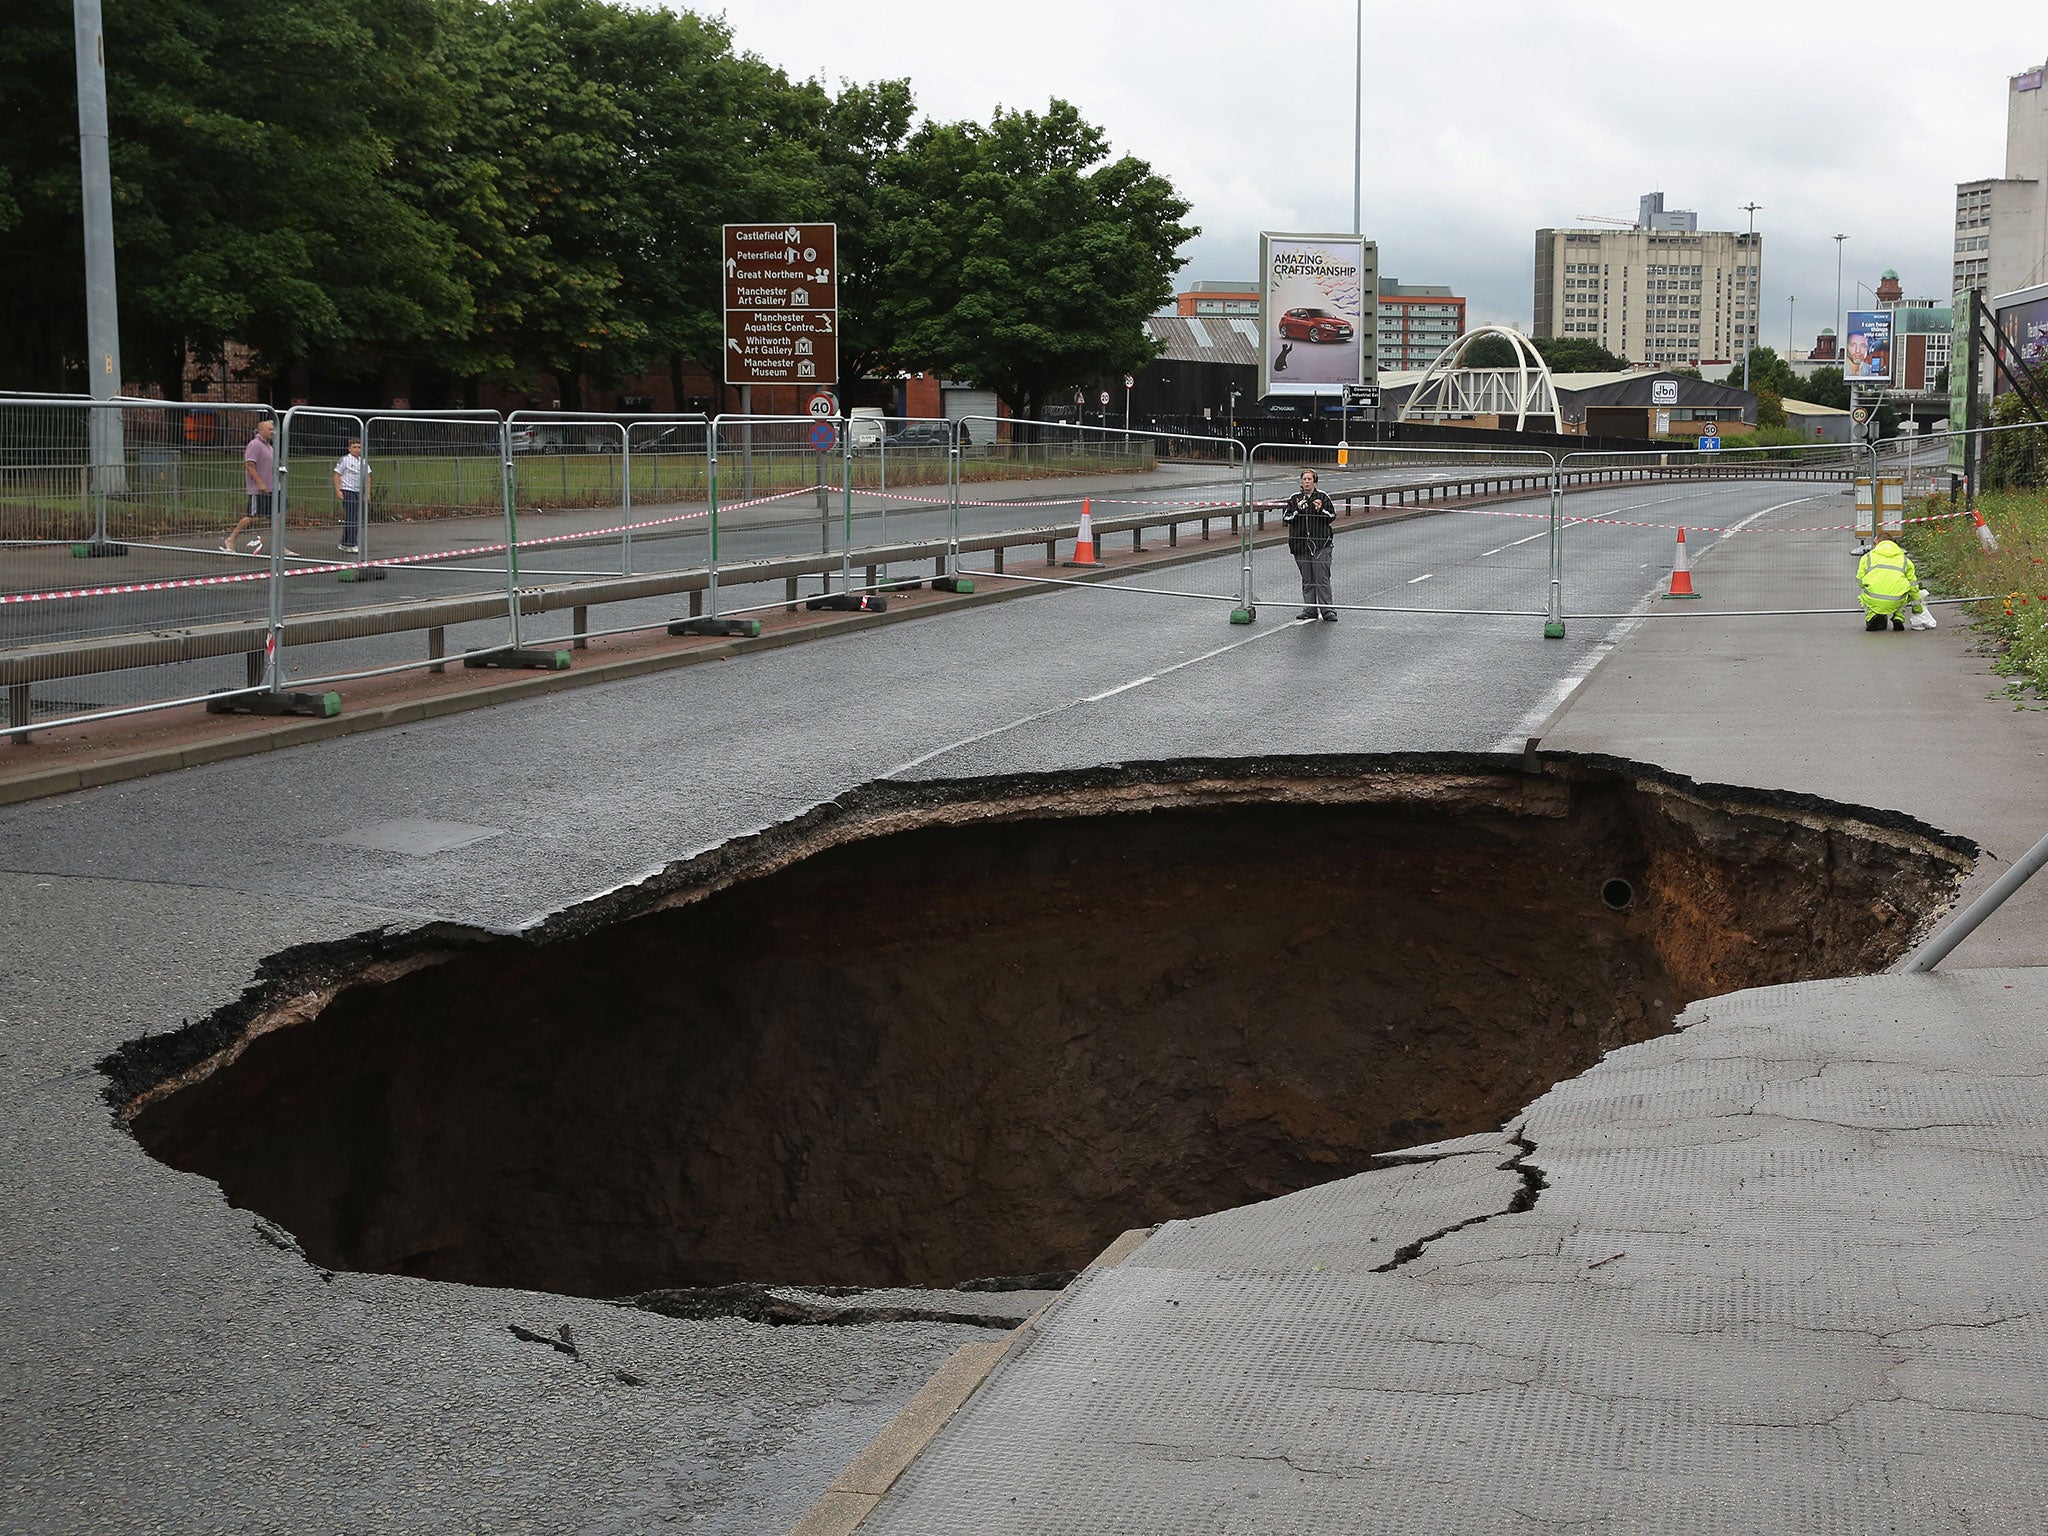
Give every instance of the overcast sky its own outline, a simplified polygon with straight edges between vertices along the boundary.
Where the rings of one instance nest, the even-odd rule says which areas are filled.
[[[1887,267],[1897,268],[1909,297],[1949,293],[1954,183],[2003,172],[2006,78],[2048,57],[2048,7],[2039,0],[1976,0],[1955,10],[1881,0],[1726,0],[1687,11],[1597,0],[1428,0],[1399,5],[1367,2],[1363,229],[1379,242],[1382,272],[1408,283],[1447,283],[1471,301],[1470,321],[1530,324],[1534,229],[1575,224],[1582,213],[1634,218],[1638,194],[1663,189],[1669,206],[1698,210],[1703,228],[1742,229],[1751,200],[1765,241],[1763,340],[1784,350],[1788,295],[1795,294],[1801,348],[1835,308],[1837,231],[1844,234],[1845,307]],[[1059,95],[1178,185],[1201,229],[1180,280],[1251,278],[1260,230],[1342,231],[1351,225],[1353,0],[1295,0],[1266,7],[1212,0],[1034,0],[1030,5],[964,0],[728,0],[684,7],[726,16],[738,45],[800,76],[837,81],[906,76],[925,115],[986,120],[993,107],[1038,108]]]

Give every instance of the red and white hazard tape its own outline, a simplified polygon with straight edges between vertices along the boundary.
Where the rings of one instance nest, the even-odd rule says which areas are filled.
[[[270,580],[269,557],[236,557],[260,559],[266,568],[235,573],[23,593],[0,593],[0,605],[36,603],[248,584]],[[502,541],[490,544],[468,545],[456,550],[387,557],[358,562],[318,561],[286,568],[281,574],[289,579],[347,570],[419,566],[505,552],[510,546]],[[524,550],[577,542],[708,518],[708,510],[668,517],[517,541],[517,549]],[[811,492],[810,486],[725,505],[720,513],[756,506]],[[194,554],[210,553],[203,548],[189,551]]]

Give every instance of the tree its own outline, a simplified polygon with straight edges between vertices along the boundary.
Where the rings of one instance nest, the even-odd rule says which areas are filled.
[[[734,54],[727,24],[687,14],[570,0],[574,19],[563,40],[576,78],[605,82],[624,123],[602,241],[618,268],[617,325],[592,351],[591,361],[599,375],[652,365],[667,370],[680,400],[683,361],[694,360],[722,378],[723,314],[723,225],[728,222],[827,220],[835,215],[821,177],[821,144],[846,124],[832,122],[832,101],[815,81],[793,86],[784,73],[754,56]]]
[[[1771,347],[1761,346],[1751,350],[1749,362],[1749,389],[1760,396],[1766,388],[1781,401],[1785,397],[1800,398],[1797,392],[1800,382],[1788,363]],[[1737,364],[1722,382],[1728,387],[1740,389],[1744,387],[1744,369]]]
[[[845,85],[817,124],[818,196],[825,215],[838,224],[840,287],[840,361],[842,378],[850,382],[871,374],[903,367],[906,362],[888,321],[887,289],[894,238],[886,178],[909,138],[915,109],[908,80]]]
[[[392,170],[395,148],[429,112],[438,89],[426,70],[437,9],[424,0],[108,0],[104,18],[124,363],[130,375],[179,390],[186,344],[209,352],[231,337],[250,343],[278,366],[462,323],[462,301],[445,235]],[[7,126],[0,161],[0,287],[6,294],[0,361],[12,382],[59,384],[65,361],[84,351],[76,113],[69,8],[58,0],[26,0],[0,34],[0,90]]]
[[[1625,371],[1631,366],[1626,359],[1612,353],[1588,337],[1564,336],[1536,339],[1534,345],[1552,371],[1558,373],[1592,373]]]
[[[884,173],[891,245],[872,316],[906,366],[943,370],[997,391],[1027,417],[1037,416],[1056,389],[1139,366],[1155,354],[1142,323],[1172,296],[1172,276],[1184,263],[1177,249],[1199,231],[1182,223],[1190,207],[1146,162],[1128,156],[1110,161],[1105,136],[1065,102],[1054,98],[1045,113],[997,111],[990,124],[927,124],[916,131]]]
[[[1756,388],[1757,404],[1757,426],[1763,429],[1788,427],[1789,422],[1788,416],[1783,406],[1783,397],[1775,387],[1768,383]]]
[[[1809,378],[1802,380],[1794,378],[1790,386],[1782,390],[1784,397],[1843,410],[1849,409],[1850,393],[1841,369],[1834,367],[1817,369]]]

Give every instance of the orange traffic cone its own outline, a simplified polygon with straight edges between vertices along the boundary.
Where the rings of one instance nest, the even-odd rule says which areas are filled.
[[[1077,567],[1095,567],[1101,564],[1096,554],[1089,500],[1084,499],[1077,534],[1074,555],[1065,565]]]
[[[1676,549],[1669,590],[1663,595],[1668,599],[1697,599],[1702,595],[1694,590],[1690,574],[1684,527],[1677,529]]]
[[[1971,511],[1978,540],[1985,552],[1996,555],[1999,551],[1999,546],[1995,536],[1989,528],[1979,511],[1973,507]]]

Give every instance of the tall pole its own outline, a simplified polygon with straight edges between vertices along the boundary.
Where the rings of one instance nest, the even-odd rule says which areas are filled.
[[[1796,296],[1788,295],[1788,340],[1787,355],[1788,363],[1795,347],[1796,329]]]
[[[1845,367],[1846,359],[1843,349],[1844,331],[1842,304],[1842,262],[1843,244],[1849,236],[1839,233],[1832,237],[1837,244],[1838,258],[1837,286],[1835,312],[1835,353],[1838,366]]]
[[[1759,339],[1760,326],[1757,320],[1759,266],[1754,236],[1754,215],[1762,207],[1753,202],[1744,206],[1749,216],[1747,242],[1748,272],[1746,310],[1743,327],[1744,332],[1743,389],[1749,391],[1751,380],[1750,374],[1751,356]]]
[[[1354,147],[1354,201],[1352,231],[1354,236],[1362,236],[1362,102],[1363,56],[1362,32],[1363,18],[1363,0],[1357,0],[1355,23]]]
[[[119,348],[104,47],[100,0],[73,0],[75,61],[81,154],[81,183],[86,291],[86,316],[89,393],[93,399],[112,401],[121,393],[122,375]],[[122,417],[116,407],[91,411],[90,444],[97,496],[126,493]]]

